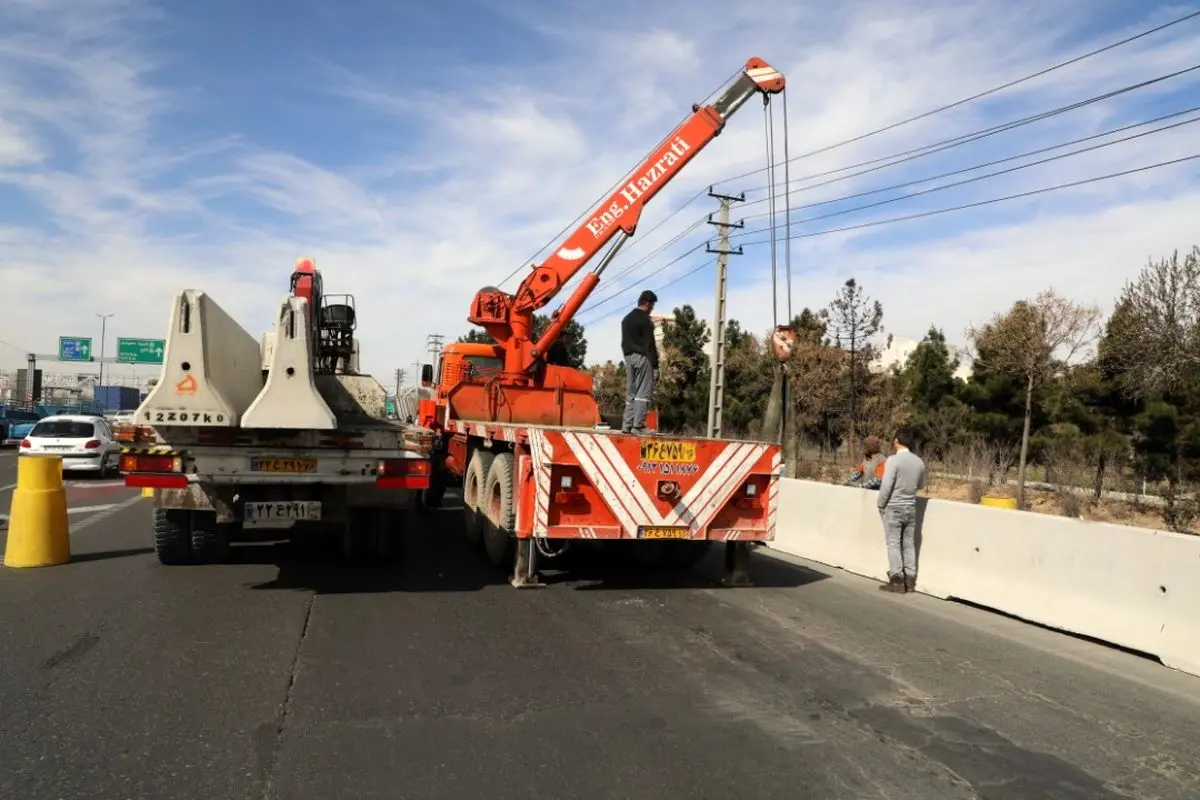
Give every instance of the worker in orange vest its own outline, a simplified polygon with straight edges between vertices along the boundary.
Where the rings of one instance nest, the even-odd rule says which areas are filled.
[[[886,457],[882,452],[882,443],[878,436],[867,436],[863,442],[864,460],[857,465],[855,471],[843,485],[878,490],[881,484]]]

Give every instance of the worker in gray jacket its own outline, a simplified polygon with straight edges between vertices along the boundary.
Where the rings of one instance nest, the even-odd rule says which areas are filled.
[[[659,360],[654,323],[650,315],[657,301],[657,297],[653,291],[645,290],[639,296],[637,306],[624,317],[621,324],[621,343],[627,373],[626,401],[621,432],[642,435],[646,433],[645,421],[652,397]]]
[[[895,435],[893,446],[895,451],[885,462],[882,480],[878,491],[877,504],[882,517],[888,558],[888,582],[879,588],[884,591],[899,593],[915,591],[917,569],[915,543],[916,511],[916,494],[926,484],[926,470],[923,460],[910,450],[915,444],[915,433],[909,428],[901,428]]]

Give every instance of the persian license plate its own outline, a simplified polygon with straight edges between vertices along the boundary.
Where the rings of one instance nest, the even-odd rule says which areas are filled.
[[[691,532],[689,527],[685,526],[639,526],[638,531],[638,538],[643,539],[686,539],[690,538]]]
[[[250,470],[257,472],[288,473],[312,473],[316,471],[317,465],[316,459],[293,458],[277,458],[251,457],[250,462]]]
[[[321,521],[322,511],[321,501],[257,501],[255,502],[245,502],[243,510],[243,521],[245,525],[253,527],[283,527],[299,521]]]
[[[641,443],[640,452],[640,459],[645,462],[691,463],[696,461],[697,453],[697,445],[693,442],[674,441],[664,440],[650,440]]]

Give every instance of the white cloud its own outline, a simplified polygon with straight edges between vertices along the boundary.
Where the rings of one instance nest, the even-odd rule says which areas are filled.
[[[52,352],[58,334],[98,335],[97,312],[114,312],[109,336],[155,336],[163,330],[174,290],[203,287],[255,335],[266,327],[296,256],[315,255],[330,291],[356,294],[366,368],[381,376],[420,357],[426,333],[461,334],[472,293],[518,269],[628,170],[683,116],[750,55],[762,56],[789,74],[790,152],[793,157],[971,94],[1086,49],[1087,43],[1062,44],[1092,19],[1088,4],[1018,3],[1001,16],[990,3],[922,2],[808,3],[770,12],[711,2],[616,3],[599,16],[585,5],[505,5],[507,21],[525,26],[535,58],[517,63],[438,63],[402,82],[386,67],[367,72],[320,51],[287,89],[292,108],[312,107],[302,140],[274,134],[226,109],[205,83],[199,54],[164,55],[160,17],[133,0],[105,0],[81,9],[69,3],[8,2],[0,12],[0,191],[17,190],[42,213],[0,214],[0,285],[6,296],[0,324],[0,367],[20,366],[23,348]],[[800,240],[793,244],[794,306],[821,306],[852,273],[885,304],[888,329],[917,339],[932,322],[956,339],[965,325],[1052,284],[1082,300],[1105,303],[1148,258],[1190,245],[1200,199],[1184,176],[1198,173],[1177,168],[930,220]],[[988,99],[796,163],[792,179],[886,155],[1188,66],[1196,51],[1196,28],[1183,26]],[[601,309],[620,312],[642,285],[658,286],[705,261],[697,252],[649,279],[644,276],[714,232],[706,224],[625,279],[618,274],[707,213],[713,204],[703,198],[649,231],[708,184],[763,165],[762,111],[751,102],[646,212],[640,233],[597,290],[599,300],[628,283],[630,290]],[[1170,93],[1196,84],[1196,76],[913,163],[796,195],[796,204],[817,201],[1043,146],[1149,116],[1183,104]],[[838,227],[1099,174],[1190,153],[1196,130],[1185,128],[992,180],[809,225]],[[770,286],[763,283],[766,248],[756,246],[732,263],[731,315],[753,328],[770,324]],[[665,307],[689,300],[710,314],[712,273],[707,270],[660,293]],[[617,355],[616,317],[595,322],[589,350],[598,359]],[[1179,14],[1166,8],[1093,37],[1100,44]],[[210,110],[202,135],[189,135],[189,104],[200,97]],[[331,145],[366,132],[371,144],[349,157]],[[185,92],[169,84],[163,66],[187,73]],[[766,181],[758,174],[720,188],[750,190]],[[831,205],[799,212],[807,217],[843,207]]]

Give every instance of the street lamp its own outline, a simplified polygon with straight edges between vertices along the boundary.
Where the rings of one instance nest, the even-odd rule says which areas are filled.
[[[103,373],[106,339],[106,320],[114,315],[113,313],[107,314],[102,314],[96,313],[95,315],[101,319],[102,325],[101,337],[100,360],[98,385],[103,386]]]

